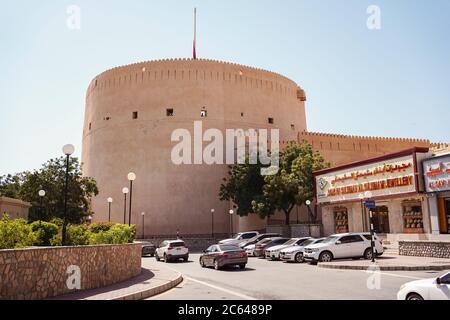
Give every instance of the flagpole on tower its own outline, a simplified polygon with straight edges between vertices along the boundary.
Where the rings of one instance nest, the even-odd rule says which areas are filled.
[[[196,35],[197,27],[196,29],[197,23],[197,10],[198,9],[194,8],[194,34],[193,51],[193,59],[195,60],[197,59],[196,48]]]

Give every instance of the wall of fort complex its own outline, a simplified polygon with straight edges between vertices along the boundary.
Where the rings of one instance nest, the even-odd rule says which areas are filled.
[[[177,143],[170,141],[173,131],[180,128],[187,129],[192,133],[194,121],[202,121],[203,131],[214,127],[225,133],[225,129],[279,129],[282,146],[290,140],[306,140],[333,165],[348,163],[414,147],[431,147],[429,140],[348,136],[308,132],[305,111],[306,92],[293,81],[276,73],[235,64],[208,60],[175,59],[139,63],[108,70],[93,79],[87,91],[82,156],[84,174],[97,179],[100,194],[91,201],[96,221],[104,221],[108,219],[107,197],[113,197],[112,221],[124,222],[124,198],[121,189],[129,186],[126,176],[130,172],[136,172],[137,178],[133,185],[133,196],[132,223],[137,224],[140,233],[142,229],[141,212],[145,212],[145,234],[154,236],[180,233],[184,235],[210,234],[212,230],[211,208],[215,208],[214,223],[214,232],[224,234],[230,231],[229,204],[218,200],[219,187],[228,172],[227,165],[175,165],[171,160],[171,150]],[[264,229],[266,222],[255,216],[233,220],[233,230]],[[306,208],[299,208],[300,221],[307,219]],[[283,221],[283,215],[277,215],[272,219]],[[293,221],[297,220],[297,214],[292,214]]]
[[[146,62],[115,68],[101,74],[92,81],[87,91],[82,153],[83,171],[85,175],[93,177],[97,180],[100,194],[91,201],[96,220],[108,220],[107,197],[113,197],[112,220],[123,222],[124,209],[124,197],[121,191],[123,187],[128,187],[127,174],[132,171],[138,176],[133,185],[132,205],[132,223],[138,224],[138,231],[142,230],[141,212],[145,212],[145,232],[149,235],[175,234],[178,229],[182,235],[197,234],[209,234],[211,230],[211,207],[216,210],[214,228],[216,233],[228,233],[230,226],[228,211],[231,205],[218,200],[219,187],[228,171],[227,165],[175,165],[171,160],[171,150],[177,144],[170,141],[174,130],[181,128],[188,129],[192,134],[194,121],[203,121],[203,131],[214,127],[225,133],[225,129],[280,129],[280,141],[296,140],[299,132],[306,131],[305,93],[296,83],[276,73],[235,64],[206,60],[178,59]]]

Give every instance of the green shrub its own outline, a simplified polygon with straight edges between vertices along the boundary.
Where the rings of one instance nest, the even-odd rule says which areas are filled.
[[[66,240],[66,245],[69,246],[79,246],[88,245],[89,243],[89,232],[86,230],[88,229],[86,225],[68,225],[67,227]]]
[[[109,231],[115,224],[116,223],[106,222],[100,222],[98,223],[93,223],[88,226],[88,231],[92,233],[97,233],[103,231]]]
[[[40,221],[36,221],[31,224],[32,231],[35,233],[37,239],[36,240],[35,245],[40,246],[51,246],[52,244],[52,240],[58,233],[59,229],[58,225],[51,223]]]
[[[131,226],[119,224],[115,224],[107,231],[101,231],[97,233],[90,233],[89,244],[93,245],[104,244],[122,244],[131,243],[134,241],[136,234],[136,226]]]
[[[20,219],[11,220],[6,213],[0,221],[0,249],[7,249],[22,248],[31,246],[35,243],[37,238],[32,229],[30,225],[29,226],[26,220]]]

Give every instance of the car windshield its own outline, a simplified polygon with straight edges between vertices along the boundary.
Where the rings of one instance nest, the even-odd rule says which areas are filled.
[[[336,242],[339,237],[335,236],[331,236],[329,237],[324,239],[321,243],[332,243]]]
[[[283,244],[285,245],[293,245],[299,240],[297,239],[292,239],[288,240],[288,241]]]
[[[300,245],[305,246],[307,246],[316,242],[313,242],[316,240],[307,240]]]
[[[244,234],[240,233],[238,234],[233,238],[231,239],[235,240],[239,240],[240,238],[240,237]]]
[[[270,242],[273,240],[269,238],[265,238],[267,239],[264,239],[257,243],[259,244],[262,245],[260,244],[265,244]]]
[[[222,251],[226,251],[241,250],[239,247],[235,246],[220,246],[220,250]]]

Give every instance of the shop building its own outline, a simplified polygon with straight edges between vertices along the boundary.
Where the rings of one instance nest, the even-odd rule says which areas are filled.
[[[429,208],[426,194],[424,192],[424,182],[422,178],[422,160],[429,156],[429,148],[415,148],[407,150],[315,172],[316,193],[317,201],[322,210],[322,220],[325,235],[350,232],[369,232],[369,213],[364,206],[364,195],[368,190],[373,195],[371,199],[376,201],[376,208],[372,210],[374,219],[374,228],[376,233],[394,241],[402,239],[425,239],[432,231]]]
[[[450,150],[446,153],[440,154],[436,154],[432,157],[423,161],[423,170],[424,174],[425,190],[427,194],[428,202],[430,210],[431,224],[431,231],[432,235],[446,235],[450,241]]]

